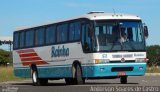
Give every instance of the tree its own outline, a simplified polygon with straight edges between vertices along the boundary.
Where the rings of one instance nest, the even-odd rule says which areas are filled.
[[[160,65],[160,46],[158,45],[150,45],[152,46],[147,46],[147,58],[150,60],[146,63],[150,66],[155,66]]]
[[[6,65],[7,63],[11,63],[12,61],[11,55],[9,54],[12,54],[8,51],[7,51],[0,49],[0,65]]]

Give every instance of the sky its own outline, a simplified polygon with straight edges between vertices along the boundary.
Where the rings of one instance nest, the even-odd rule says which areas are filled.
[[[14,31],[20,28],[32,26],[42,24],[49,23],[56,20],[64,19],[82,15],[91,11],[101,11],[112,13],[114,9],[116,13],[127,13],[137,15],[141,17],[143,22],[148,26],[149,32],[149,37],[147,40],[147,45],[156,45],[154,44],[160,45],[160,0],[0,0],[0,36],[12,36],[13,32]]]

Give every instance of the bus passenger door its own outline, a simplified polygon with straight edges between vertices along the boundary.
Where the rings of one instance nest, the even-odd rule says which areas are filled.
[[[87,24],[82,24],[82,41],[83,51],[86,52],[90,52],[91,50],[91,41],[89,31],[89,26],[91,25]]]
[[[85,65],[92,62],[90,60],[90,56],[89,52],[91,52],[91,41],[89,31],[89,24],[82,24],[82,33],[81,31],[82,35],[82,42],[81,40],[82,44],[83,51],[85,55],[83,61],[83,62]],[[83,76],[86,77],[88,76],[87,67],[83,67]]]

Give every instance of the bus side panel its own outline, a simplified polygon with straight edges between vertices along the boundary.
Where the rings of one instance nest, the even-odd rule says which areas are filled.
[[[37,68],[38,72],[38,76],[41,78],[65,78],[72,77],[72,65],[74,61],[79,61],[81,64],[86,63],[83,59],[84,59],[84,56],[82,48],[80,42],[76,42],[74,43],[64,44],[48,46],[32,48],[17,50],[13,51],[13,59],[14,63],[13,65],[15,70],[14,71],[15,75],[19,77],[29,77],[30,75],[30,69],[29,71],[30,65],[35,64]],[[53,55],[58,52],[54,52],[57,51],[61,49],[69,49],[69,55],[67,56],[55,56]],[[24,56],[24,55],[29,53],[36,53],[36,56]],[[31,59],[27,61],[26,59],[23,58],[29,58]],[[30,60],[34,57],[37,57],[32,60]],[[37,59],[37,58],[41,60],[34,60]],[[37,62],[37,61],[41,61],[42,62]],[[28,67],[27,69],[25,68]],[[21,53],[22,51],[23,53]],[[22,55],[20,54],[24,54]],[[22,56],[24,57],[21,57]],[[23,60],[25,61],[22,61]]]
[[[14,71],[15,76],[20,77],[26,78],[30,78],[31,76],[31,72],[30,68],[15,68]]]
[[[31,71],[29,66],[23,66],[21,60],[20,62],[20,58],[17,52],[15,51],[17,50],[13,51],[13,66],[14,70],[12,71],[14,71],[14,75],[18,77],[29,78],[31,77]]]
[[[50,66],[46,67],[38,67],[38,71],[40,79],[41,78],[59,78],[72,77],[72,70],[71,65],[66,65],[68,66],[63,65],[65,66],[52,66],[48,67]]]
[[[43,65],[39,65],[38,67],[38,71],[39,77],[46,78],[44,77],[49,78],[65,78],[72,77],[72,65],[74,61],[79,61],[81,64],[86,63],[82,61],[82,60],[84,56],[82,48],[80,42],[76,42],[74,43],[63,44],[50,46],[36,48],[35,50],[41,58],[45,61],[49,63],[50,64]],[[69,49],[69,55],[66,56],[63,52],[63,55],[57,56],[54,54],[58,52],[54,52],[56,51],[60,51],[60,49],[64,49],[61,51],[67,50],[65,49]]]

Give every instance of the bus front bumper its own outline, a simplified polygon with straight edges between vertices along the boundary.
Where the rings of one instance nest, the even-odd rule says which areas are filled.
[[[83,76],[84,77],[103,77],[118,76],[141,76],[145,75],[146,69],[146,63],[110,63],[106,64],[98,64],[86,65],[82,66]]]

